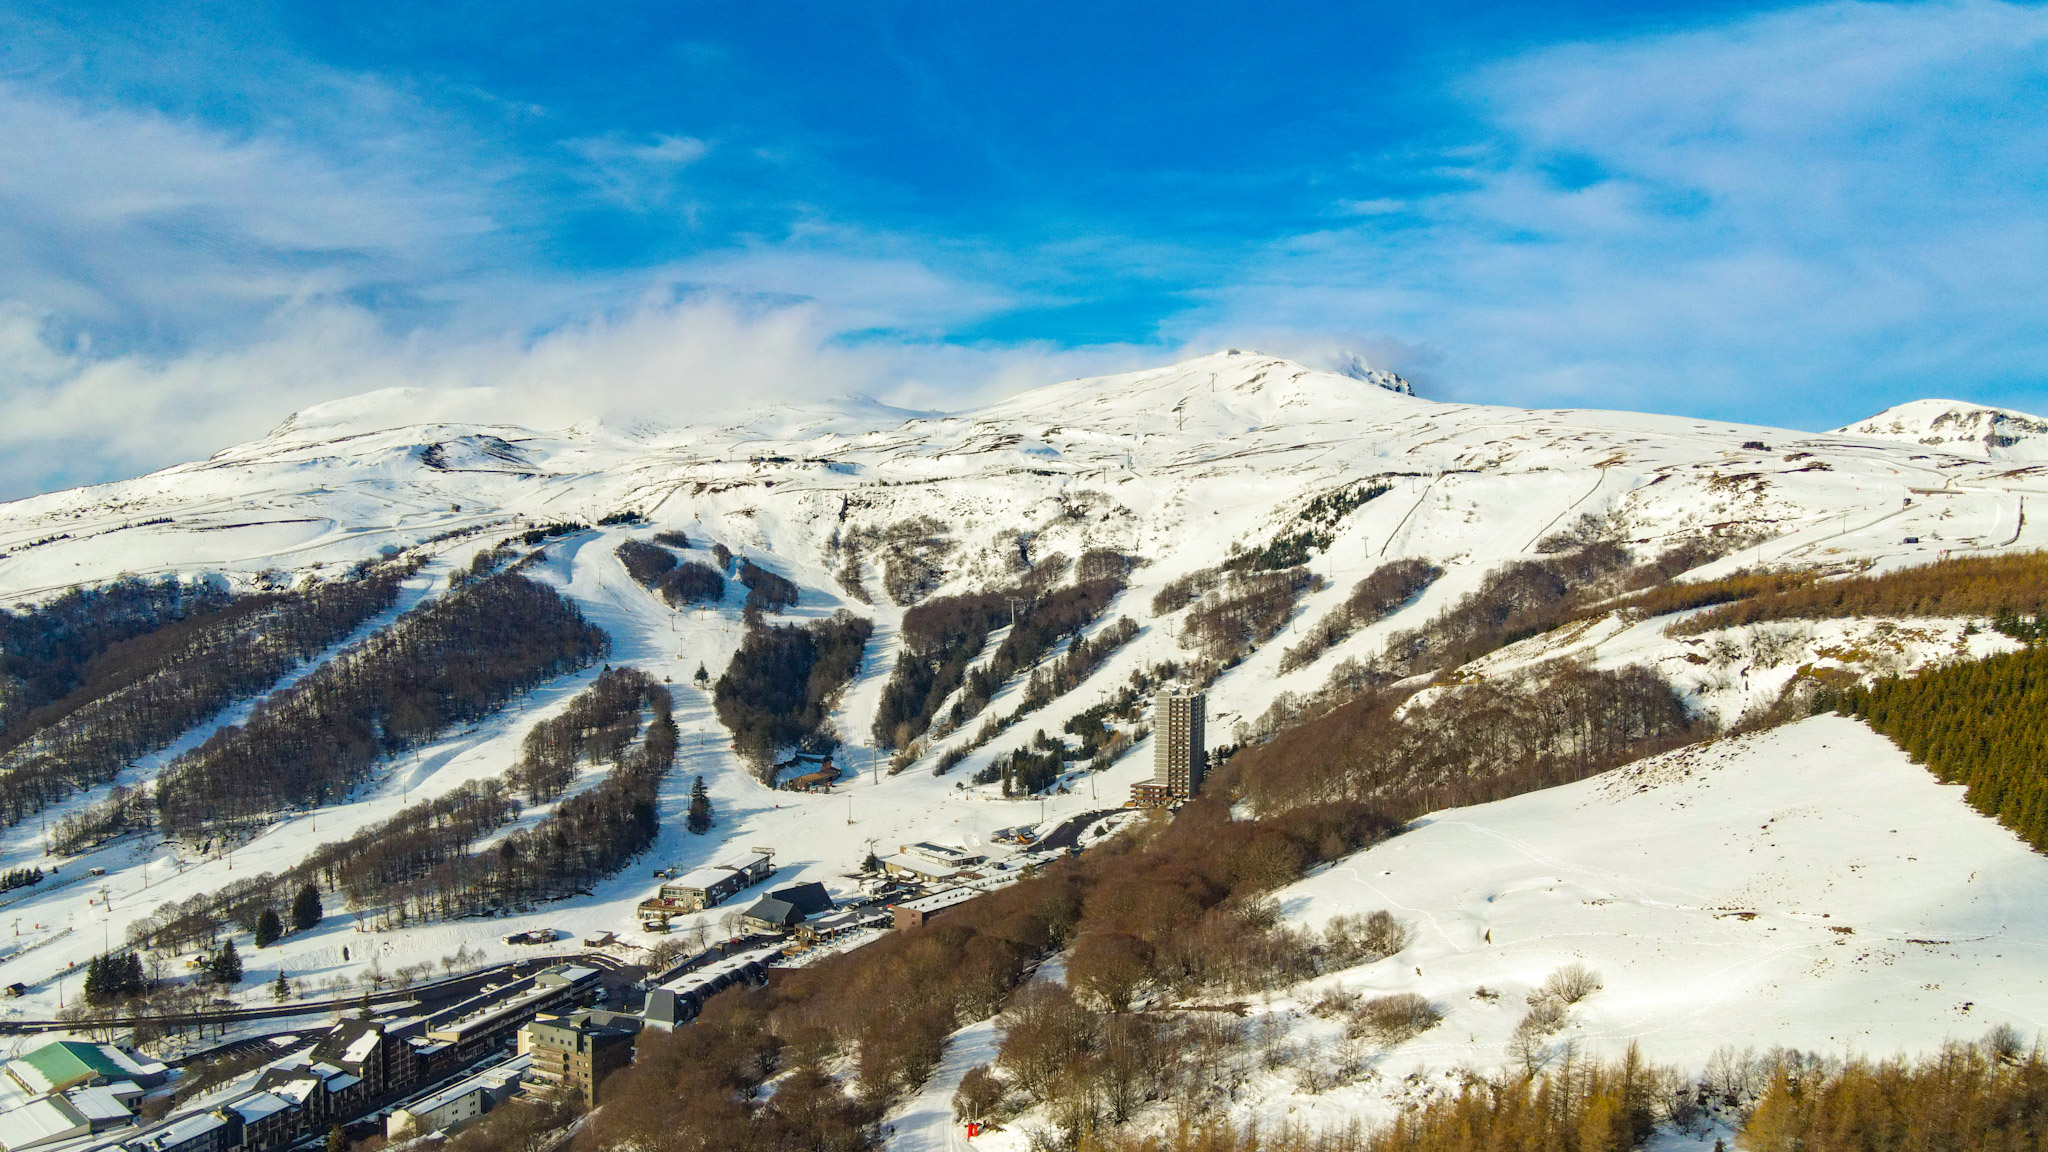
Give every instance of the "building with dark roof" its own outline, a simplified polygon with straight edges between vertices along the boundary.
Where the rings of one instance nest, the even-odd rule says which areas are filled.
[[[794,906],[807,918],[830,911],[833,906],[832,898],[821,882],[808,882],[787,886],[769,892],[770,897],[784,901]]]
[[[804,915],[794,904],[772,897],[762,897],[742,915],[740,922],[743,929],[750,932],[781,933],[789,931],[804,920]]]

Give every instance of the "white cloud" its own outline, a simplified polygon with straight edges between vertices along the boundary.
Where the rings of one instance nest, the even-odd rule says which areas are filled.
[[[0,296],[104,332],[165,334],[187,328],[217,331],[260,315],[274,305],[377,283],[392,291],[431,296],[474,262],[473,249],[497,227],[489,207],[452,180],[434,180],[409,165],[343,162],[275,135],[233,135],[147,111],[90,107],[0,81]]]
[[[493,419],[556,428],[591,417],[684,422],[764,404],[859,394],[907,407],[955,407],[1058,379],[1135,367],[1158,352],[1132,348],[972,347],[852,335],[826,305],[810,302],[772,304],[709,293],[674,301],[659,299],[562,327],[530,341],[513,334],[476,338],[425,333],[393,334],[363,309],[330,303],[285,309],[233,350],[152,357],[135,353],[101,357],[55,347],[34,319],[17,309],[0,313],[0,371],[16,383],[0,394],[0,495],[18,496],[204,457],[227,445],[260,436],[292,412],[320,402],[390,387],[497,389]]]

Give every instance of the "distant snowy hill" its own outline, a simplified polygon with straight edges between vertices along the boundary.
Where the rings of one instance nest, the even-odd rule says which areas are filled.
[[[2026,413],[1950,400],[1922,399],[1895,406],[1865,420],[1837,430],[1840,434],[1896,440],[1995,460],[2040,461],[2048,458],[2048,422]]]

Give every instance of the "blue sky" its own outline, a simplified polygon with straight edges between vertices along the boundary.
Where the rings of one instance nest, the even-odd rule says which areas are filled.
[[[267,4],[0,4],[0,496],[135,473],[255,435],[301,405],[379,387],[477,385],[571,396],[594,410],[685,412],[736,402],[859,393],[917,407],[960,407],[1037,383],[1243,345],[1321,362],[1350,350],[1448,400],[1638,408],[1822,429],[1919,395],[1951,396],[2042,410],[2048,286],[2048,11],[2011,4],[1392,5]]]

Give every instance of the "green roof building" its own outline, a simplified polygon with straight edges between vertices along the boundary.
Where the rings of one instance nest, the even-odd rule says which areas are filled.
[[[35,1094],[57,1093],[81,1085],[101,1084],[118,1080],[132,1080],[147,1086],[152,1082],[161,1083],[164,1071],[161,1065],[140,1064],[108,1046],[72,1041],[53,1041],[5,1064],[6,1073],[26,1090]]]

